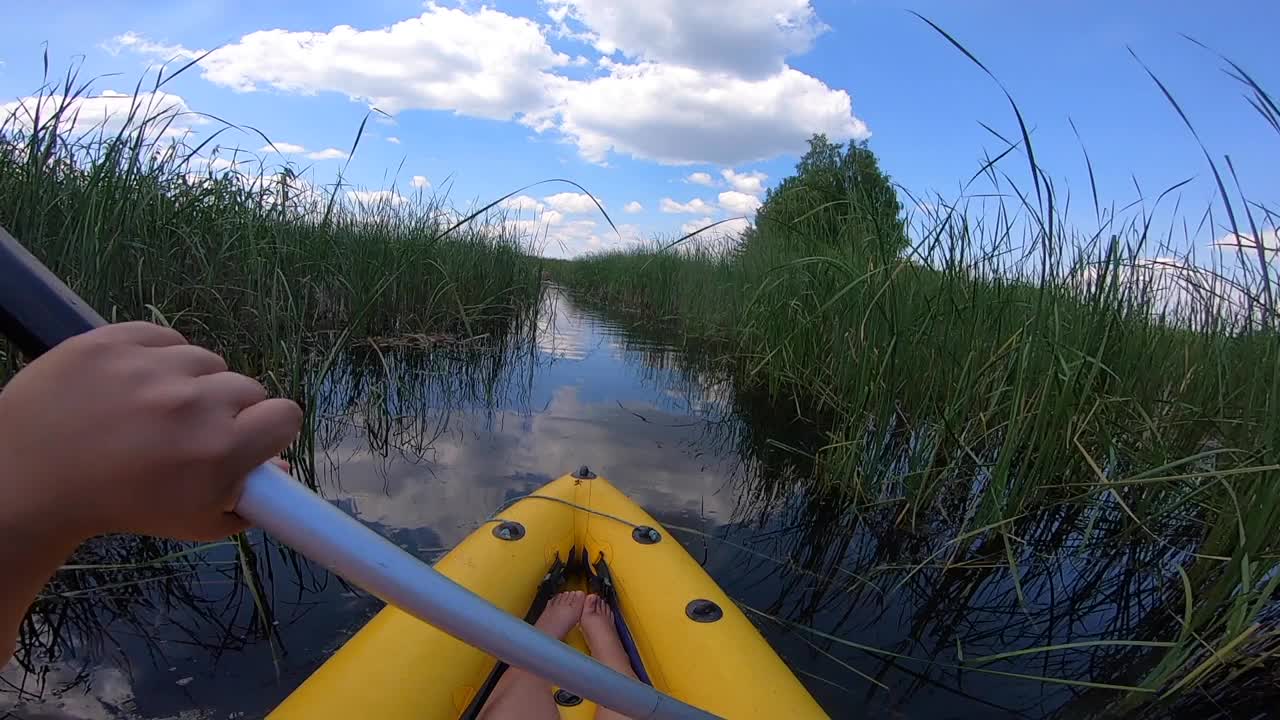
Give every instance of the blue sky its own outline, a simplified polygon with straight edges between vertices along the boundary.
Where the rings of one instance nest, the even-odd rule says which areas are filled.
[[[627,238],[679,232],[683,226],[750,213],[764,189],[787,175],[810,132],[869,139],[887,172],[913,192],[953,196],[989,152],[1002,149],[979,121],[1013,138],[1017,125],[997,86],[907,9],[929,17],[963,42],[1003,80],[1031,124],[1038,159],[1058,183],[1071,186],[1082,224],[1092,218],[1083,159],[1067,118],[1074,119],[1093,159],[1103,201],[1125,205],[1143,195],[1152,198],[1168,185],[1196,175],[1182,197],[1199,214],[1212,195],[1207,166],[1179,119],[1125,48],[1130,45],[1176,94],[1215,156],[1230,154],[1246,190],[1260,199],[1274,198],[1277,136],[1242,99],[1240,86],[1221,73],[1219,60],[1178,36],[1183,31],[1228,54],[1265,84],[1274,80],[1278,50],[1267,34],[1280,22],[1280,3],[1054,3],[1024,2],[743,0],[735,4],[671,0],[552,0],[493,4],[401,1],[280,3],[221,0],[187,3],[101,1],[19,4],[6,10],[6,42],[0,51],[0,106],[38,88],[45,42],[55,70],[83,57],[85,74],[119,73],[95,82],[95,90],[127,93],[150,64],[222,46],[199,67],[165,87],[183,107],[258,128],[289,153],[271,159],[311,168],[317,182],[329,181],[346,160],[322,158],[347,150],[371,104],[393,115],[393,122],[372,121],[346,175],[363,189],[411,195],[426,181],[437,191],[448,183],[455,204],[492,200],[529,183],[556,176],[576,180],[602,200]],[[571,186],[543,185],[513,205],[553,239],[549,254],[570,254],[621,243]],[[263,143],[254,135],[229,133],[219,141],[256,151]],[[1025,163],[1009,163],[1005,170],[1024,180]],[[217,127],[207,122],[190,128],[197,138]]]

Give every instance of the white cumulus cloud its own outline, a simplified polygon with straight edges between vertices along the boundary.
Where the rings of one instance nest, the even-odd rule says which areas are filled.
[[[389,136],[385,138],[386,142],[397,145],[401,144],[400,138],[396,136]]]
[[[430,188],[431,184],[427,177],[420,175],[414,175],[411,179],[410,183],[414,188],[425,189]]]
[[[750,226],[750,222],[744,218],[734,218],[716,223],[715,219],[708,216],[684,223],[681,227],[681,234],[686,235],[698,231],[702,231],[696,236],[700,239],[716,239],[737,236]]]
[[[606,6],[596,0],[549,0],[546,7],[559,29],[483,6],[444,7],[430,2],[419,16],[370,30],[340,24],[327,31],[259,30],[220,47],[199,63],[202,78],[240,92],[272,91],[300,95],[336,92],[394,115],[408,110],[437,110],[475,117],[518,121],[540,133],[575,144],[583,159],[604,164],[611,152],[666,164],[709,164],[733,166],[803,150],[806,138],[821,132],[838,141],[869,137],[865,123],[853,114],[850,95],[786,64],[786,57],[805,52],[824,29],[807,0],[744,0],[745,5],[667,0],[626,0]],[[548,31],[585,39],[605,55],[594,57],[595,73],[565,72],[579,63],[550,45]],[[195,57],[201,51],[157,43],[133,32],[117,37],[115,47],[159,59]]]
[[[682,224],[680,229],[681,235],[692,233],[700,229],[708,226],[715,222],[713,218],[708,216],[688,221]]]
[[[346,192],[346,198],[366,208],[373,208],[381,206],[396,206],[406,203],[407,199],[393,190],[352,190]]]
[[[215,157],[204,162],[213,172],[221,172],[231,170],[239,171],[243,167],[251,165],[254,161],[245,157],[226,158],[222,157]]]
[[[756,196],[734,190],[719,193],[718,198],[720,206],[724,209],[734,214],[747,215],[755,212],[761,206],[761,201]]]
[[[114,135],[127,121],[132,111],[134,117],[133,124],[136,129],[144,123],[149,137],[177,137],[185,134],[195,126],[208,124],[210,120],[192,112],[186,101],[180,96],[160,91],[131,95],[107,89],[94,96],[68,97],[57,95],[29,96],[5,103],[0,103],[0,118],[12,118],[17,127],[30,130],[37,115],[43,123],[60,111],[60,122],[64,131],[75,133],[103,132]]]
[[[865,123],[852,114],[852,100],[846,91],[829,89],[821,80],[789,68],[764,78],[750,79],[680,66],[650,63],[627,65],[606,62],[607,75],[582,81],[562,79],[554,89],[555,103],[542,111],[527,114],[522,121],[539,131],[556,130],[577,145],[583,158],[602,163],[611,151],[666,164],[710,163],[732,165],[803,150],[806,139],[818,132],[838,140],[866,138],[870,135]]]
[[[731,3],[678,0],[549,0],[546,4],[549,15],[569,33],[592,44],[601,53],[608,55],[618,52],[633,59],[671,63],[690,67],[757,77],[779,71],[785,56],[807,52],[816,37],[826,30],[807,0],[741,0]]]
[[[530,237],[537,249],[545,255],[555,257],[573,257],[585,253],[594,252],[623,247],[640,242],[642,237],[640,229],[636,226],[625,224],[617,226],[617,234],[612,228],[593,219],[579,219],[541,225]]]
[[[1243,251],[1247,256],[1256,257],[1260,244],[1257,237],[1247,231],[1242,234],[1228,233],[1214,242],[1215,247],[1237,251]],[[1280,231],[1273,229],[1264,229],[1257,234],[1261,236],[1261,245],[1264,255],[1270,255],[1280,252]]]
[[[714,183],[712,176],[708,173],[704,172],[695,172],[690,174],[686,177],[686,181],[695,184],[707,186],[712,186]]]
[[[758,196],[764,192],[764,182],[769,178],[765,173],[757,171],[739,173],[731,168],[721,170],[721,175],[733,189],[740,192]]]
[[[306,148],[301,145],[285,142],[276,142],[265,145],[257,150],[261,153],[270,153],[277,152],[283,154],[297,154],[306,152]]]
[[[313,160],[326,160],[343,159],[347,158],[347,153],[339,149],[330,147],[323,150],[307,153],[306,157]]]
[[[525,211],[535,212],[540,211],[545,207],[543,203],[536,199],[528,195],[516,195],[500,202],[499,207],[505,209],[513,210],[518,212]]]
[[[109,42],[101,46],[111,54],[116,56],[120,51],[125,49],[152,56],[161,61],[191,60],[199,56],[202,51],[193,51],[179,45],[169,45],[152,41],[137,33],[129,31],[115,37]]]
[[[624,212],[631,214],[641,213],[644,209],[642,204],[637,201],[630,201],[623,208]]]
[[[547,77],[543,71],[570,63],[570,58],[551,49],[538,24],[528,18],[516,17],[485,7],[472,12],[429,3],[422,15],[369,31],[342,24],[326,32],[267,30],[256,31],[217,49],[199,64],[204,78],[216,84],[246,93],[268,88],[293,93],[337,92],[368,103],[392,114],[408,109],[436,109],[495,119],[509,119],[516,113],[545,105]],[[119,46],[159,57],[200,53],[180,46],[161,46],[131,32],[115,38]]]
[[[544,198],[545,204],[556,210],[566,213],[585,213],[597,210],[596,204],[588,194],[573,192],[561,192]]]
[[[715,212],[715,207],[700,198],[694,198],[686,203],[681,203],[671,198],[663,198],[660,203],[661,212],[675,214],[683,213],[692,214],[703,214]]]

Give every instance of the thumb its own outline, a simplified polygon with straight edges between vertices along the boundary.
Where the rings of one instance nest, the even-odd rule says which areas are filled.
[[[234,443],[228,469],[238,476],[245,476],[250,470],[280,454],[296,437],[301,427],[303,415],[299,406],[291,400],[278,398],[265,400],[245,408],[234,419]]]

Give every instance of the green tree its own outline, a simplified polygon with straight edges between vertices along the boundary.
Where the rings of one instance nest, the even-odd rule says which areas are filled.
[[[809,141],[809,148],[796,165],[796,172],[768,192],[756,220],[757,230],[747,237],[747,241],[768,242],[769,238],[784,237],[806,244],[846,247],[877,254],[898,254],[907,246],[907,240],[901,205],[890,179],[880,168],[876,157],[865,143],[834,144],[825,135],[816,134]]]

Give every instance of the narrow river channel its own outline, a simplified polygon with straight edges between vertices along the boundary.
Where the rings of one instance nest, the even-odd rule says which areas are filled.
[[[766,636],[833,717],[1043,717],[1072,702],[1083,708],[1103,699],[1098,688],[1037,680],[1123,678],[1132,649],[1103,646],[1040,652],[975,664],[974,659],[1020,649],[1122,636],[1154,610],[1130,558],[1091,563],[1019,549],[1020,588],[1012,581],[1004,549],[969,547],[941,553],[922,522],[910,528],[877,498],[857,507],[834,499],[813,484],[810,455],[823,444],[823,432],[792,404],[771,404],[762,392],[743,389],[715,361],[576,302],[554,288],[548,294],[536,335],[498,350],[384,351],[338,364],[321,393],[312,473],[320,493],[423,559],[433,559],[484,521],[502,502],[583,465],[605,476],[669,527],[728,593],[747,608]],[[148,566],[86,569],[85,590],[46,602],[40,630],[19,655],[25,663],[0,675],[0,718],[251,718],[263,716],[378,609],[380,604],[254,532],[249,562],[229,543],[182,555],[182,548],[133,540],[106,540],[96,563],[132,564],[151,558]],[[1127,588],[1125,601],[1105,601],[1110,586]],[[245,580],[246,571],[260,578],[258,603]],[[264,630],[258,605],[269,606],[269,631]]]

